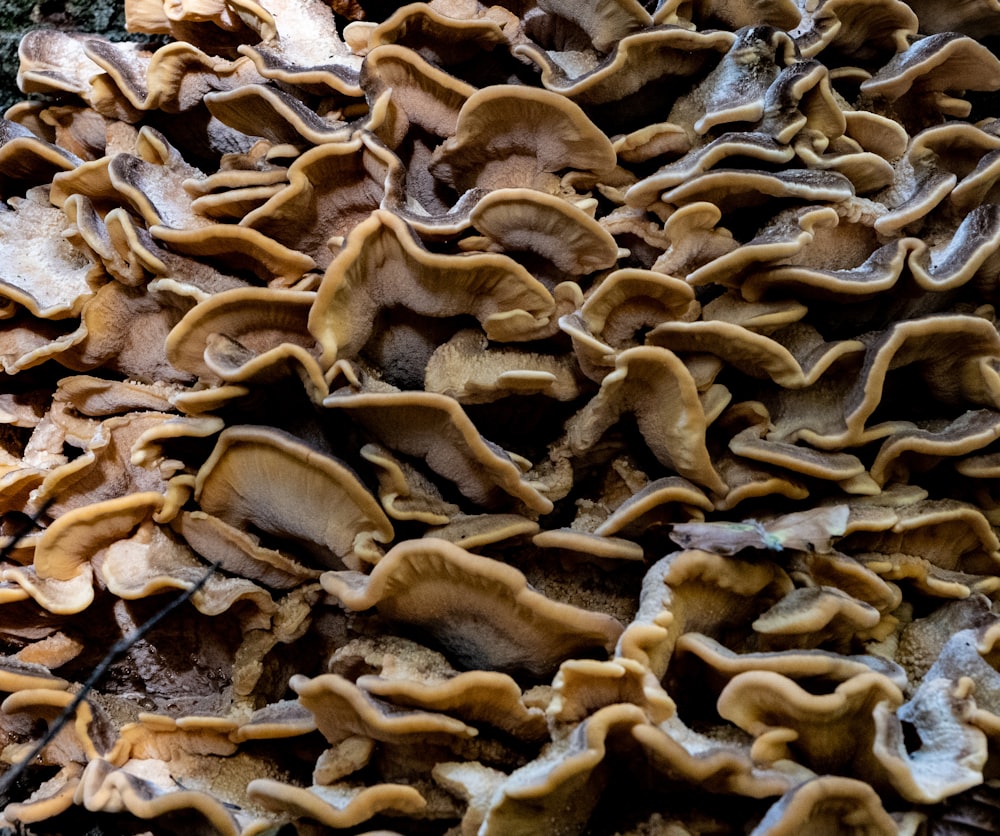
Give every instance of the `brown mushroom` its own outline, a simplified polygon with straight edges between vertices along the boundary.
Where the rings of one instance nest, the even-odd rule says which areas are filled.
[[[325,565],[336,565],[339,560],[355,567],[379,560],[380,551],[376,543],[389,541],[393,537],[392,526],[373,497],[344,464],[305,445],[279,430],[263,427],[233,426],[221,434],[214,450],[197,475],[195,497],[203,510],[239,528],[256,530],[320,548],[318,558]],[[314,508],[293,499],[305,483],[312,486],[306,495],[315,504]],[[332,509],[337,509],[338,518],[327,517]]]
[[[546,513],[552,510],[552,502],[524,477],[522,469],[509,454],[483,438],[460,405],[450,397],[429,392],[354,392],[337,390],[322,401],[325,407],[343,411],[374,435],[380,443],[403,454],[423,459],[432,471],[453,482],[462,494],[478,504],[489,507],[504,502],[504,494],[517,500],[535,512]]]
[[[899,832],[896,822],[884,809],[878,796],[870,785],[854,778],[827,775],[817,777],[790,790],[768,810],[763,819],[752,832],[753,836],[784,836],[800,832],[803,826],[818,832],[838,832],[847,827],[870,836],[889,836]]]
[[[523,86],[496,85],[470,95],[460,111],[456,133],[438,147],[431,165],[431,172],[439,179],[449,184],[460,194],[476,186],[499,187],[527,187],[555,193],[557,181],[555,172],[567,169],[577,170],[591,177],[609,173],[615,166],[615,153],[608,138],[592,123],[578,106],[555,93]]]
[[[708,424],[698,391],[688,370],[674,353],[662,348],[642,346],[626,350],[616,357],[616,371],[605,378],[600,391],[568,425],[568,444],[573,451],[582,452],[595,444],[607,429],[626,411],[634,413],[644,439],[660,462],[674,469],[678,474],[719,494],[726,493],[726,486],[712,465],[705,444],[705,432]]]
[[[325,589],[353,611],[375,607],[389,618],[420,627],[431,635],[462,663],[491,670],[525,670],[541,676],[573,652],[610,646],[617,638],[622,626],[612,617],[553,601],[529,588],[523,575],[513,567],[473,554],[445,541],[428,538],[403,542],[386,554],[368,577],[352,573],[327,573],[321,579]],[[447,601],[448,621],[440,619],[441,601]]]
[[[509,257],[498,254],[474,254],[460,257],[433,253],[423,248],[403,221],[380,209],[354,228],[346,244],[328,268],[310,316],[309,328],[323,346],[322,362],[328,367],[339,357],[352,357],[369,340],[371,327],[379,310],[401,305],[423,316],[458,316],[474,309],[488,336],[498,340],[529,339],[546,324],[553,307],[552,298],[542,285]]]

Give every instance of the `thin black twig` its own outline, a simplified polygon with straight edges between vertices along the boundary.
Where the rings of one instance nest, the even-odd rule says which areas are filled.
[[[20,543],[25,538],[37,527],[40,519],[44,516],[55,500],[55,497],[50,497],[40,506],[36,512],[28,517],[25,521],[9,538],[7,542],[0,550],[0,561],[5,560]]]

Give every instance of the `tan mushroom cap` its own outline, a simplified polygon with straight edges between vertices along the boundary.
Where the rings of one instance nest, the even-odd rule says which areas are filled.
[[[614,44],[635,31],[643,29],[652,25],[653,19],[637,0],[615,0],[611,2],[599,2],[588,5],[567,4],[551,0],[544,0],[538,5],[549,14],[561,17],[572,22],[585,32],[592,42],[595,49],[601,52],[610,51]]]
[[[333,258],[328,241],[343,237],[379,207],[385,195],[403,175],[399,159],[371,137],[360,136],[352,140],[320,145],[307,151],[295,159],[288,170],[288,185],[260,207],[252,211],[239,222],[243,226],[255,229],[290,248],[310,255],[320,269],[325,269]]]
[[[457,132],[435,151],[430,171],[441,181],[451,184],[460,194],[476,186],[537,188],[543,191],[551,191],[556,172],[570,169],[596,176],[610,173],[616,165],[616,155],[609,139],[590,120],[578,106],[556,93],[524,86],[494,85],[470,96],[459,113]]]
[[[137,226],[136,221],[121,207],[112,210],[102,217],[91,199],[83,194],[70,194],[61,208],[71,225],[66,232],[67,239],[75,246],[84,251],[93,262],[101,264],[108,273],[122,284],[133,287],[145,284],[151,274],[183,273],[188,281],[206,285],[206,273],[216,280],[220,277],[217,272],[203,266],[195,267],[190,260],[168,252],[158,245],[144,228]],[[188,269],[176,269],[182,262]]]
[[[424,384],[425,391],[448,395],[463,404],[488,403],[513,395],[539,394],[562,401],[573,400],[581,394],[581,384],[573,356],[544,354],[512,348],[491,347],[485,334],[475,329],[463,329],[435,349],[427,363]]]
[[[734,741],[723,736],[702,733],[688,727],[676,715],[656,725],[650,723],[637,725],[631,734],[642,748],[643,758],[668,781],[682,781],[684,789],[695,787],[712,792],[734,794],[755,798],[765,798],[779,794],[795,784],[812,777],[814,773],[798,764],[784,763],[778,766],[757,762],[750,754],[749,747],[742,741]]]
[[[689,283],[696,285],[716,283],[731,287],[741,286],[745,274],[759,269],[758,265],[795,256],[812,242],[822,229],[837,226],[839,219],[835,210],[826,206],[805,206],[782,211],[752,238],[740,245],[727,235],[720,240],[717,233],[701,233],[712,257],[709,261],[702,256],[686,276]],[[698,223],[702,230],[713,227],[717,219],[705,211],[699,211]],[[713,205],[700,202],[694,205],[702,207]],[[758,293],[748,301],[759,301]],[[685,231],[686,223],[679,231]]]
[[[687,282],[650,270],[624,268],[611,273],[590,293],[580,310],[581,317],[591,332],[617,349],[635,342],[635,334],[645,327],[657,325],[666,320],[691,320],[698,314],[699,306],[695,300],[693,290]]]
[[[0,691],[12,693],[23,690],[43,689],[64,690],[71,684],[66,680],[55,676],[43,665],[16,657],[5,657],[0,660]]]
[[[175,367],[209,379],[218,378],[228,383],[240,383],[273,373],[286,363],[294,364],[317,391],[325,394],[326,387],[316,359],[317,345],[305,328],[315,294],[310,292],[246,287],[218,293],[192,308],[171,331],[166,340],[166,356]]]
[[[767,440],[764,434],[766,430],[765,426],[748,427],[731,438],[728,444],[729,449],[738,456],[782,468],[810,477],[832,481],[841,482],[859,477],[866,472],[865,464],[856,456],[847,452],[817,450],[807,446]]]
[[[9,202],[14,211],[0,211],[0,255],[6,266],[0,281],[0,297],[14,300],[39,318],[59,319],[80,314],[85,303],[93,296],[100,279],[92,264],[64,238],[67,220],[61,211],[40,201],[40,195],[29,194],[28,198],[14,198]]]
[[[336,359],[354,356],[370,337],[372,324],[381,309],[402,306],[424,316],[446,317],[470,314],[479,319],[491,340],[527,339],[547,324],[555,304],[544,286],[509,257],[492,253],[453,256],[431,252],[422,247],[406,223],[389,212],[378,210],[352,230],[344,247],[326,270],[309,322],[309,330],[323,346],[322,364],[329,367]]]
[[[379,444],[367,443],[360,450],[361,456],[375,467],[379,486],[378,492],[379,500],[387,514],[393,519],[414,520],[431,525],[444,525],[461,512],[459,506],[444,500],[439,489],[412,464],[396,456],[387,448]]]
[[[692,149],[692,143],[683,127],[670,122],[661,122],[646,126],[614,139],[613,146],[620,160],[629,163],[641,163],[662,155],[681,155]]]
[[[874,671],[885,675],[902,689],[907,685],[907,674],[893,661],[876,655],[844,655],[825,649],[796,649],[760,652],[735,653],[719,642],[698,632],[687,632],[678,638],[675,651],[678,655],[689,654],[696,656],[712,670],[711,677],[728,680],[740,673],[757,670],[774,672],[790,678],[814,681],[843,682],[854,676]]]
[[[467,61],[506,43],[504,31],[497,21],[485,16],[467,18],[459,14],[459,9],[447,7],[443,13],[425,2],[404,4],[372,29],[367,39],[367,48],[372,51],[384,44],[394,44],[408,48],[433,64],[444,65]]]
[[[704,440],[708,423],[695,383],[689,371],[673,352],[652,346],[640,346],[624,351],[616,357],[615,371],[603,379],[599,393],[570,421],[567,429],[570,448],[578,453],[588,450],[626,411],[634,414],[646,444],[661,463],[672,468],[680,475],[719,494],[726,494],[726,485],[713,466]]]
[[[448,396],[427,392],[351,392],[338,390],[323,400],[324,407],[347,410],[348,415],[375,435],[380,443],[405,455],[423,458],[431,470],[454,482],[461,493],[476,503],[489,506],[504,501],[504,495],[515,498],[534,511],[545,514],[552,510],[553,503],[523,477],[521,468],[507,453],[485,439],[459,404]]]
[[[584,828],[598,800],[598,793],[580,792],[581,788],[601,782],[600,773],[612,767],[616,746],[630,737],[636,727],[647,723],[645,715],[637,705],[619,704],[602,708],[578,726],[576,733],[564,737],[550,745],[545,757],[528,763],[508,775],[494,774],[489,786],[483,787],[483,776],[456,763],[441,763],[434,768],[434,778],[448,789],[468,799],[471,805],[465,819],[474,825],[481,821],[481,833],[509,833],[528,832],[539,827],[550,833],[564,827],[576,832]]]
[[[896,121],[882,115],[863,110],[844,111],[846,137],[858,143],[865,151],[873,152],[889,162],[895,162],[903,156],[909,142],[909,137],[905,129]]]
[[[222,836],[239,836],[241,828],[226,806],[207,793],[194,790],[176,790],[177,785],[163,762],[154,760],[132,761],[120,769],[100,757],[87,763],[74,796],[74,802],[91,811],[118,812],[124,810],[141,819],[154,819],[176,811],[198,813],[214,831]]]
[[[540,548],[549,549],[556,549],[564,552],[581,556],[587,559],[640,561],[644,559],[644,550],[640,545],[627,539],[570,528],[562,528],[540,532],[532,537],[532,543]]]
[[[794,149],[767,134],[756,132],[727,132],[664,166],[654,173],[630,186],[625,194],[626,202],[632,206],[649,206],[656,201],[661,193],[713,168],[718,164],[730,158],[751,159],[774,164],[788,163],[795,155]]]
[[[0,169],[10,185],[18,184],[34,186],[49,182],[55,173],[72,169],[81,162],[77,155],[59,145],[48,142],[26,127],[14,121],[5,118],[0,120]]]
[[[134,381],[115,381],[88,375],[76,375],[63,378],[58,382],[59,397],[63,399],[81,414],[89,416],[102,416],[134,411],[167,411],[171,408],[170,397],[178,392],[175,387],[156,383],[145,384]]]
[[[994,14],[996,7],[992,0],[969,0],[951,5],[941,5],[930,0],[913,0],[912,5],[920,20],[922,30],[929,33],[952,32],[961,32],[982,37],[996,33],[997,20]]]
[[[891,481],[908,482],[912,470],[920,472],[933,466],[944,457],[961,456],[981,449],[1000,437],[1000,420],[993,410],[968,410],[953,421],[939,427],[915,428],[898,432],[887,438],[880,448],[871,466],[871,475],[881,486]],[[958,466],[961,473],[961,462]]]
[[[738,249],[740,244],[728,229],[716,227],[722,216],[722,212],[715,204],[704,201],[697,201],[678,208],[666,220],[664,231],[669,241],[668,246],[652,265],[653,270],[670,275],[687,276],[703,266]]]
[[[201,171],[186,162],[181,154],[161,133],[145,125],[138,133],[133,151],[114,153],[53,177],[51,200],[60,207],[71,194],[82,194],[95,199],[127,203],[148,225],[161,224],[173,228],[190,228],[198,222],[190,208],[191,198],[181,185],[187,179],[204,177]]]
[[[677,27],[667,27],[633,32],[610,45],[610,54],[593,67],[579,68],[561,61],[558,53],[551,53],[530,42],[518,44],[511,50],[514,55],[532,62],[540,69],[540,80],[546,89],[559,93],[580,104],[588,106],[604,105],[639,91],[648,84],[664,80],[694,76],[716,57],[730,47],[734,39],[731,33],[721,30],[695,31]]]
[[[132,600],[158,594],[171,589],[190,589],[205,576],[206,567],[189,548],[167,535],[162,528],[147,523],[140,526],[135,534],[110,544],[103,553],[98,574],[110,592],[123,600]],[[277,608],[268,593],[248,579],[212,575],[191,599],[198,612],[214,616],[226,611],[241,601],[247,602],[264,615],[272,615]]]
[[[73,460],[52,469],[34,495],[34,501],[40,503],[51,498],[50,512],[54,516],[95,502],[126,497],[129,493],[168,492],[167,480],[181,465],[175,460],[167,460],[157,448],[156,442],[167,438],[202,437],[213,434],[221,428],[221,421],[183,418],[170,413],[137,412],[106,419],[96,426],[93,435],[86,439],[84,452]]]
[[[178,383],[190,381],[190,376],[171,367],[165,356],[164,344],[167,333],[174,326],[188,306],[185,302],[112,281],[104,284],[84,306],[80,323],[72,334],[50,345],[50,349],[58,350],[62,365],[76,371],[86,371],[102,366],[118,372],[120,376],[148,383],[155,381]],[[22,359],[33,360],[41,353],[36,350],[34,356]]]
[[[670,476],[653,480],[619,505],[593,532],[599,536],[606,537],[620,533],[633,532],[639,530],[646,531],[673,521],[672,516],[679,514],[688,519],[700,517],[702,512],[713,510],[714,504],[700,489],[683,477]]]
[[[197,214],[221,221],[238,221],[281,191],[287,181],[288,168],[276,167],[257,170],[249,169],[234,169],[221,171],[217,174],[211,174],[203,180],[192,180],[185,182],[184,186],[192,196],[191,207]]]
[[[201,28],[190,25],[200,23],[209,24],[226,32],[237,32],[241,30],[242,24],[233,11],[223,0],[179,0],[175,3],[165,4],[156,0],[130,0],[126,5],[126,13],[129,31],[144,32],[155,34],[164,31],[175,31],[180,39],[180,33],[188,30],[193,41]],[[143,28],[147,24],[154,27],[165,26],[167,30]],[[189,29],[185,30],[180,24],[189,24]]]
[[[897,626],[894,620],[883,620],[882,614],[872,605],[857,599],[837,588],[819,585],[794,589],[756,619],[751,626],[766,639],[766,645],[773,647],[849,647],[851,642],[859,639],[884,638]]]
[[[788,199],[811,202],[840,202],[852,198],[855,193],[853,185],[847,177],[837,172],[806,169],[790,169],[774,172],[761,170],[720,168],[703,172],[682,184],[669,189],[659,197],[664,203],[682,205],[698,201],[706,201],[714,204],[724,211],[730,211],[760,206],[769,202],[769,198]]]
[[[85,45],[86,56],[108,75],[100,80],[105,87],[113,84],[130,105],[140,111],[160,109],[170,112],[189,111],[199,104],[206,93],[220,89],[227,89],[244,84],[259,83],[260,79],[251,62],[244,57],[230,62],[208,54],[190,43],[176,42],[164,45],[151,53],[139,50],[131,44],[112,42],[94,38]],[[92,95],[98,105],[96,91]]]
[[[983,773],[988,757],[988,743],[985,733],[971,722],[977,705],[973,694],[977,682],[965,675],[956,680],[938,674],[922,681],[913,696],[893,713],[885,704],[875,707],[873,714],[877,730],[874,752],[886,772],[893,788],[909,801],[931,805],[983,782]],[[905,745],[903,722],[910,724],[920,741],[920,748]]]
[[[424,536],[446,540],[466,549],[471,550],[508,540],[521,539],[536,534],[540,527],[537,522],[517,514],[482,514],[468,515],[458,514],[445,524],[433,526],[426,531]]]
[[[51,669],[59,668],[76,658],[84,650],[84,645],[80,642],[61,632],[55,632],[20,649],[13,659],[29,664],[36,664]]]
[[[258,32],[262,40],[256,45],[241,45],[239,51],[252,59],[261,75],[279,82],[302,87],[321,96],[337,93],[353,96],[361,95],[358,79],[361,61],[341,39],[336,27],[336,19],[329,6],[321,0],[268,0],[265,7],[252,0],[233,0],[229,5],[245,24]]]
[[[18,54],[20,60],[17,81],[19,89],[26,93],[70,93],[85,96],[89,89],[89,79],[101,70],[86,54],[85,47],[89,38],[85,35],[64,32],[52,29],[40,29],[25,33],[19,45]]]
[[[812,168],[841,173],[851,181],[858,195],[871,194],[878,192],[893,183],[895,179],[895,172],[892,165],[876,154],[859,149],[853,141],[842,137],[835,140],[829,147],[829,153],[820,153],[820,149],[826,146],[825,138],[805,130],[802,136],[793,142],[798,158]]]
[[[920,263],[912,259],[915,252],[926,251],[925,245],[917,239],[910,237],[897,239],[877,248],[859,263],[852,264],[853,247],[845,247],[841,253],[848,265],[836,270],[834,262],[829,268],[817,265],[809,253],[811,264],[787,264],[780,262],[763,266],[746,277],[741,286],[742,291],[749,299],[760,300],[767,293],[792,293],[799,299],[844,300],[849,297],[867,296],[891,290],[905,273],[908,265],[918,282],[926,288],[933,284],[936,289],[965,282],[946,274],[942,281],[928,275]],[[827,248],[837,239],[836,232],[827,236]],[[975,271],[974,262],[966,271],[969,276]],[[920,261],[930,262],[932,256],[928,253]]]
[[[403,710],[387,702],[373,697],[365,690],[337,674],[325,674],[312,678],[297,674],[289,679],[289,685],[299,696],[299,702],[314,714],[317,728],[331,744],[337,744],[352,736],[358,735],[385,742],[433,743],[473,737],[478,734],[476,729],[454,718],[441,713],[416,710]]]
[[[87,607],[93,599],[91,559],[99,549],[127,535],[144,520],[149,518],[162,506],[163,498],[160,493],[148,492],[134,494],[85,506],[63,514],[45,530],[36,547],[34,562],[30,567],[3,570],[3,579],[16,581],[50,611],[66,613],[78,612]]]
[[[979,90],[995,90],[1000,84],[1000,61],[984,47],[969,37],[953,32],[932,35],[918,40],[905,51],[897,55],[871,78],[861,84],[862,92],[894,101],[903,96],[915,85],[922,92],[932,92]],[[964,113],[948,113],[959,116],[967,116],[968,110]]]
[[[992,272],[992,264],[996,259],[995,255],[1000,245],[1000,210],[995,203],[970,210],[949,240],[944,240],[930,247],[917,245],[912,248],[906,264],[920,287],[930,290],[947,290],[964,285],[981,271],[985,273]]]
[[[1000,177],[1000,152],[994,149],[988,152],[981,157],[975,169],[964,177],[957,185],[949,196],[949,203],[960,211],[970,211],[984,204],[991,203],[998,177]]]
[[[991,360],[1000,345],[993,324],[977,317],[958,314],[943,315],[900,321],[866,339],[868,347],[863,365],[850,374],[846,369],[826,376],[799,397],[794,390],[782,390],[769,405],[774,425],[780,428],[774,437],[787,441],[801,440],[820,449],[833,449],[882,437],[912,426],[911,422],[889,419],[873,426],[866,425],[880,403],[888,371],[916,363],[923,379],[937,401],[948,404],[989,406],[996,402],[998,389]],[[820,392],[823,398],[834,397],[844,405],[840,416],[821,406]],[[792,417],[796,411],[802,418]]]
[[[304,582],[317,579],[321,574],[319,570],[308,568],[279,551],[261,546],[255,537],[201,511],[182,513],[170,524],[193,549],[228,572],[253,580],[275,589],[287,589],[300,586]]]
[[[385,617],[417,626],[431,634],[447,651],[469,667],[491,670],[524,670],[544,677],[564,659],[586,649],[607,648],[618,638],[622,626],[612,617],[556,602],[530,589],[522,572],[489,558],[478,556],[445,541],[427,538],[402,542],[389,551],[368,577],[354,573],[326,573],[321,580],[326,590],[353,611],[376,607]]]
[[[737,122],[757,123],[764,115],[764,99],[766,92],[782,68],[794,61],[795,41],[785,32],[769,25],[748,25],[739,31],[726,54],[719,63],[693,91],[677,101],[671,113],[671,121],[677,121],[678,114],[690,110],[693,131],[700,136],[721,125]]]
[[[790,142],[802,132],[812,136],[821,150],[826,148],[828,142],[842,136],[847,125],[841,105],[831,86],[828,68],[815,60],[797,62],[783,69],[768,89],[764,98],[764,114],[760,130],[771,135],[780,142]]]
[[[376,501],[348,468],[336,459],[316,451],[281,431],[267,427],[231,426],[221,434],[214,450],[196,476],[195,497],[203,510],[238,528],[244,529],[249,525],[270,534],[287,537],[327,549],[337,558],[354,567],[379,559],[378,543],[389,542],[394,530]]]
[[[466,100],[475,92],[475,88],[439,69],[426,61],[411,49],[391,44],[373,47],[365,57],[361,78],[370,106],[374,108],[377,102],[388,109],[384,119],[372,130],[392,149],[397,149],[411,130],[417,128],[442,139],[451,136],[456,132],[459,112]],[[476,22],[468,21],[469,25],[484,24],[495,27],[494,23],[486,21]],[[379,102],[380,97],[388,90],[388,104]],[[414,15],[421,11],[417,4],[411,4]],[[386,21],[375,29],[373,36],[377,37],[379,29],[390,21]],[[405,7],[396,11],[396,16],[406,11]],[[429,7],[427,14],[436,15]]]
[[[545,713],[560,723],[576,723],[608,705],[630,703],[641,706],[652,722],[662,722],[676,714],[676,705],[647,669],[634,660],[617,657],[611,660],[571,659],[563,663],[553,681],[554,695]]]
[[[612,267],[621,253],[613,237],[592,217],[574,205],[558,197],[531,189],[495,189],[477,203],[470,216],[471,224],[489,240],[488,248],[497,251],[525,251],[541,256],[565,273],[581,275]]]
[[[316,785],[306,788],[298,787],[267,778],[259,778],[250,782],[246,791],[250,799],[270,810],[313,820],[326,827],[338,829],[354,827],[380,814],[406,814],[417,816],[426,808],[427,802],[416,788],[407,785],[386,783],[365,787],[326,786]]]
[[[298,148],[306,142],[315,145],[348,141],[360,129],[367,126],[373,127],[379,124],[384,114],[384,106],[374,108],[372,112],[358,119],[349,121],[324,119],[294,96],[280,88],[262,85],[248,85],[230,90],[208,93],[204,98],[204,103],[213,116],[229,127],[248,136],[263,137],[278,146],[289,145]]]
[[[314,715],[297,700],[278,700],[252,713],[249,718],[236,729],[229,733],[229,737],[237,744],[248,740],[269,739],[278,739],[309,734],[317,729]]]
[[[717,354],[728,365],[752,377],[767,375],[776,383],[786,388],[802,388],[810,386],[835,363],[864,351],[865,345],[857,340],[842,340],[826,342],[815,328],[803,323],[795,323],[766,336],[731,323],[717,320],[705,322],[663,322],[652,329],[647,336],[648,343],[679,353],[690,352]]]
[[[75,790],[84,765],[77,763],[69,763],[62,767],[57,774],[40,784],[30,797],[24,801],[8,803],[3,812],[4,821],[14,824],[27,825],[38,823],[57,816],[72,807]]]
[[[307,254],[291,249],[253,229],[233,224],[214,224],[194,229],[174,229],[159,225],[152,226],[149,231],[154,239],[177,252],[213,263],[218,262],[231,270],[245,270],[261,277],[266,281],[279,280],[285,286],[291,285],[316,266],[316,262]]]
[[[903,52],[909,45],[909,39],[916,35],[918,27],[918,17],[908,5],[894,0],[879,0],[862,5],[850,0],[826,0],[810,10],[807,26],[804,21],[796,35],[796,43],[804,57],[812,58],[825,49],[850,57],[856,63],[873,60],[881,54]]]
[[[853,833],[869,836],[891,836],[900,832],[896,820],[886,812],[877,793],[869,784],[852,778],[832,775],[823,775],[805,782],[791,789],[767,811],[763,819],[752,832],[751,836],[791,836],[802,832],[829,833],[844,832],[848,827]]]
[[[530,708],[524,703],[522,691],[515,680],[508,675],[499,672],[478,670],[463,672],[444,680],[423,682],[409,678],[389,678],[385,676],[363,675],[355,682],[361,689],[398,705],[430,711],[453,714],[470,723],[484,723],[507,732],[520,739],[537,740],[546,734],[546,715],[538,708]]]
[[[71,723],[67,723],[57,734],[51,745],[52,749],[47,756],[56,761],[83,761],[101,757],[100,749],[111,748],[111,730],[108,718],[100,707],[85,701],[76,706]],[[0,710],[7,715],[23,712],[44,718],[47,722],[51,722],[74,701],[75,695],[68,691],[46,688],[21,690],[7,696],[0,705]]]
[[[717,707],[718,713],[755,737],[752,752],[753,759],[768,762],[790,758],[820,772],[834,772],[849,768],[856,774],[872,779],[881,773],[872,750],[876,732],[872,712],[880,703],[891,709],[902,704],[904,698],[899,688],[883,675],[875,672],[861,673],[841,683],[830,693],[812,694],[785,676],[767,671],[748,671],[734,676],[718,696]]]
[[[666,673],[677,639],[686,632],[700,632],[710,635],[731,631],[730,625],[742,625],[762,610],[766,602],[775,600],[792,589],[792,584],[786,573],[773,563],[743,561],[700,550],[686,550],[671,554],[654,564],[644,577],[637,615],[620,636],[615,656],[632,659],[646,667],[660,680]]]
[[[900,554],[924,558],[943,569],[978,573],[993,576],[1000,561],[1000,542],[983,512],[976,506],[952,499],[931,500],[927,499],[896,509],[896,519],[892,528],[881,532],[860,531],[850,536],[862,550],[869,553],[880,553],[887,556]],[[949,544],[948,550],[936,549],[934,543],[943,541]]]

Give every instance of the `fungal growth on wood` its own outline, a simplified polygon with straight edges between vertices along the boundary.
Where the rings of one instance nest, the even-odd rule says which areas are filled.
[[[113,43],[97,34],[31,31],[20,44],[22,101],[0,118],[0,760],[6,776],[0,825],[46,835],[93,830],[253,834],[365,829],[413,834],[660,833],[935,832],[996,805],[1000,672],[1000,331],[1000,143],[999,11],[992,3],[570,0],[434,0],[392,8],[366,0],[128,0],[128,25],[152,45]]]

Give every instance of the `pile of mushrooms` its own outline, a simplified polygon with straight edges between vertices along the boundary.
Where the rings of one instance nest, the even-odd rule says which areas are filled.
[[[109,651],[186,590],[205,584],[117,660],[4,797],[0,825],[37,833],[118,832],[491,834],[930,833],[951,827],[993,832],[1000,787],[1000,490],[1000,113],[1000,61],[980,40],[1000,33],[996,3],[919,0],[509,0],[433,0],[388,11],[365,0],[126,0],[127,24],[159,47],[45,29],[23,37],[19,85],[34,97],[7,110],[0,126],[0,761],[8,771],[23,760]]]

